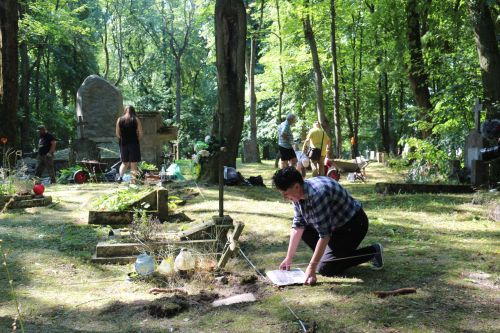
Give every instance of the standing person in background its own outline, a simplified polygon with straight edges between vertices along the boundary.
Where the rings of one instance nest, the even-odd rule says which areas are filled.
[[[279,125],[278,130],[278,139],[279,151],[281,156],[280,163],[280,169],[290,166],[295,166],[297,163],[297,158],[295,152],[293,148],[293,135],[291,131],[291,127],[296,123],[296,117],[293,113],[289,113],[286,118],[286,120]]]
[[[325,132],[321,127],[319,121],[315,121],[312,129],[308,133],[304,143],[302,151],[310,157],[313,178],[315,176],[324,176],[324,162],[331,145],[331,140]],[[310,147],[309,152],[306,151],[306,147]]]
[[[47,131],[44,125],[39,125],[37,128],[39,137],[38,152],[38,164],[35,173],[36,177],[41,177],[44,170],[46,168],[49,175],[52,183],[56,182],[54,166],[54,155],[56,147],[56,140],[54,136]]]
[[[138,164],[141,160],[140,146],[139,141],[143,135],[143,131],[141,123],[136,114],[134,107],[129,105],[124,108],[124,114],[120,117],[118,119],[116,123],[116,135],[119,139],[121,163],[119,174],[119,178],[118,182],[121,182],[126,171],[130,168],[133,179],[136,177],[138,170]]]

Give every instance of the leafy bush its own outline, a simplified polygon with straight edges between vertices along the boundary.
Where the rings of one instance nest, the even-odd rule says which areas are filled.
[[[59,176],[57,179],[57,183],[62,184],[68,184],[71,179],[72,179],[75,172],[80,170],[83,168],[80,166],[75,166],[68,168],[59,170]]]
[[[450,161],[451,159],[446,152],[442,150],[439,146],[430,140],[425,140],[414,138],[410,138],[403,141],[403,142],[408,144],[410,151],[407,156],[406,159],[411,162],[411,166],[407,176],[406,181],[410,183],[430,183],[447,181],[448,176],[450,169]]]
[[[400,171],[407,170],[409,166],[409,161],[406,159],[405,159],[398,157],[394,157],[396,158],[392,158],[388,159],[386,163],[388,167],[396,171]]]
[[[157,169],[156,165],[144,161],[140,161],[142,162],[139,162],[138,166],[141,171],[146,171],[144,170],[151,171],[158,171],[158,167]]]

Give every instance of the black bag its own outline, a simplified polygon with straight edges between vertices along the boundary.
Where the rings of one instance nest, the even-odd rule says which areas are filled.
[[[307,154],[310,159],[311,160],[315,161],[319,161],[319,160],[321,156],[322,149],[316,148],[309,148],[309,150]]]
[[[310,147],[307,153],[307,155],[310,159],[311,160],[317,162],[320,160],[322,151],[324,137],[324,133],[323,131],[322,141],[321,139],[321,144],[320,148],[312,148]]]
[[[248,179],[249,183],[254,186],[261,186],[266,187],[263,181],[263,180],[262,176],[258,175],[259,176],[250,176]]]

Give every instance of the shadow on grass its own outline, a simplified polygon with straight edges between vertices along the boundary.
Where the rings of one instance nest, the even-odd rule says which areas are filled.
[[[50,220],[50,214],[45,213],[42,217],[33,217],[29,214],[21,214],[15,218],[3,218],[0,227],[0,237],[3,241],[2,247],[7,253],[7,263],[15,285],[29,285],[32,280],[22,267],[27,263],[22,261],[33,256],[43,254],[60,255],[67,258],[71,258],[71,262],[84,263],[89,260],[99,237],[99,228],[88,225],[76,225],[71,222],[56,221]],[[6,301],[10,299],[10,291],[5,270],[1,267],[0,272],[0,301]]]

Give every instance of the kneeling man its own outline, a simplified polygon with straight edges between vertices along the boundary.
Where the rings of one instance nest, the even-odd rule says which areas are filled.
[[[305,284],[316,284],[316,272],[326,276],[332,276],[348,268],[371,260],[375,269],[381,269],[383,265],[383,248],[381,244],[376,244],[358,249],[357,248],[366,235],[368,228],[368,219],[359,202],[352,197],[339,183],[329,177],[316,177],[304,180],[299,172],[293,166],[276,171],[273,177],[273,184],[282,194],[284,198],[292,201],[294,208],[294,216],[287,255],[278,268],[289,271],[301,238],[314,252],[305,273],[306,277]]]

